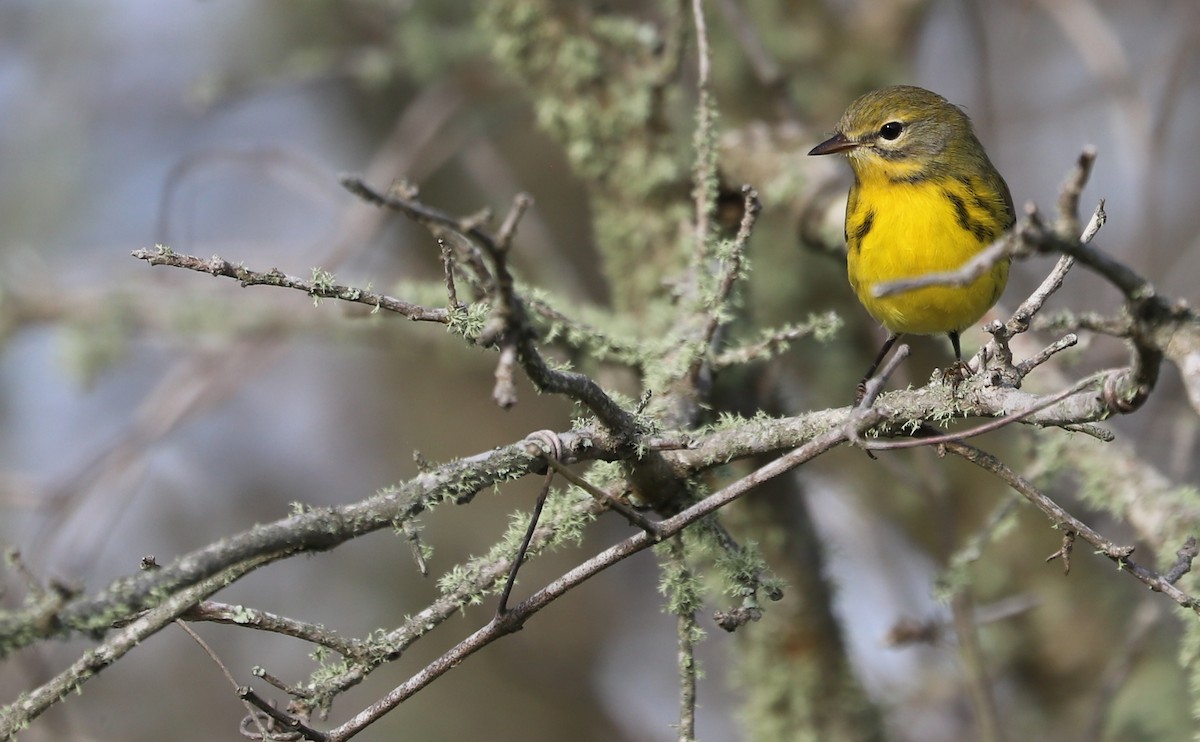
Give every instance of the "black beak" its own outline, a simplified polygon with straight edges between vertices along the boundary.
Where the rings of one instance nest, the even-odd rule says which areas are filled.
[[[810,156],[817,155],[824,155],[844,152],[859,147],[858,143],[849,139],[843,133],[837,133],[832,137],[816,146],[808,153]]]

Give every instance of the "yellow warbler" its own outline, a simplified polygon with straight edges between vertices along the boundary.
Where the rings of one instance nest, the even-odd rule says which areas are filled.
[[[948,334],[959,366],[963,366],[958,333],[976,322],[997,302],[1006,284],[1010,263],[1004,259],[967,286],[928,286],[879,298],[872,291],[877,284],[956,269],[1003,234],[1014,223],[1014,211],[1009,189],[988,158],[965,113],[937,94],[915,86],[894,86],[872,91],[852,102],[837,125],[834,135],[811,150],[809,155],[846,154],[854,176],[846,207],[845,232],[849,281],[862,305],[890,334],[859,387],[858,399],[883,358],[901,334]]]

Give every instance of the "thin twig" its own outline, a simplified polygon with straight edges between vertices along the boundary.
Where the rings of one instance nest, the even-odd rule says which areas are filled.
[[[1055,341],[1031,357],[1017,364],[1016,368],[1022,376],[1028,375],[1034,368],[1046,362],[1056,354],[1076,345],[1079,337],[1073,333],[1068,334]]]
[[[693,21],[696,27],[698,72],[698,87],[705,90],[709,85],[711,57],[709,49],[707,27],[703,10],[703,0],[692,0],[692,9]]]
[[[217,666],[224,675],[236,692],[240,687],[231,672],[211,647],[182,619],[178,619],[174,622],[194,640]],[[261,739],[268,740],[268,731],[254,710],[253,706],[246,700],[242,699],[250,718],[256,726]]]
[[[1074,531],[1068,530],[1064,532],[1059,549],[1048,556],[1044,561],[1048,563],[1057,559],[1061,559],[1063,563],[1064,576],[1069,576],[1071,567],[1071,561],[1076,535]]]
[[[313,742],[328,742],[329,736],[310,727],[297,717],[278,709],[247,685],[238,688],[238,696],[246,703],[257,709],[275,723],[281,724],[284,728],[285,732],[272,731],[260,738],[267,742],[272,742],[276,740],[283,742],[300,739],[309,740]],[[251,708],[251,716],[261,728],[261,721]]]
[[[888,362],[881,371],[866,382],[863,396],[856,408],[861,409],[867,409],[872,407],[879,395],[885,387],[887,382],[911,352],[908,344],[901,344],[894,349]]]
[[[1051,230],[1038,218],[1030,218],[1022,229],[1022,238],[1030,244],[1048,251],[1060,252],[1087,266],[1116,287],[1132,302],[1139,302],[1155,298],[1155,293],[1152,285],[1148,280],[1123,263],[1101,252],[1075,237],[1065,237]]]
[[[717,191],[716,134],[715,130],[716,112],[710,85],[710,66],[711,62],[707,29],[702,0],[692,0],[691,6],[697,41],[698,78],[697,82],[698,100],[696,107],[697,122],[693,137],[697,151],[694,159],[692,193],[694,201],[694,265],[701,266],[710,255],[712,232],[711,221],[716,208]]]
[[[749,186],[742,186],[743,210],[737,233],[730,247],[728,256],[722,262],[714,298],[723,305],[728,304],[737,281],[741,275],[746,247],[762,209],[762,205],[756,190]],[[722,324],[722,312],[715,308],[711,313],[704,337],[706,343],[711,342],[716,333],[717,328]]]
[[[762,208],[757,192],[746,185],[742,190],[743,196],[743,211],[737,234],[728,249],[728,255],[722,260],[716,287],[711,298],[711,305],[707,309],[708,313],[703,332],[704,347],[711,348],[720,328],[729,322],[732,315],[726,310],[732,299],[733,290],[742,273],[745,249]],[[710,353],[704,353],[697,356],[692,365],[691,372],[693,379],[697,378],[710,358]]]
[[[508,409],[516,405],[518,400],[513,370],[517,364],[517,353],[516,343],[503,341],[501,345],[494,376],[495,381],[492,398],[501,409]]]
[[[363,654],[364,649],[357,641],[345,638],[321,625],[300,621],[259,609],[213,601],[204,601],[186,611],[182,617],[190,621],[218,623],[232,625],[289,636],[331,649],[346,657],[356,657]]]
[[[760,340],[724,350],[712,360],[711,364],[714,369],[719,369],[744,365],[757,360],[764,360],[770,358],[786,349],[792,341],[815,335],[818,340],[822,339],[839,326],[841,320],[835,312],[831,311],[818,315],[811,315],[804,323],[785,326],[767,333]]]
[[[665,542],[665,549],[659,552],[664,574],[660,589],[668,593],[668,605],[677,615],[677,669],[680,688],[677,739],[681,742],[694,742],[697,681],[698,670],[695,652],[695,638],[699,630],[697,626],[695,612],[699,597],[695,588],[695,579],[687,563],[681,536],[677,535]]]
[[[533,197],[526,193],[519,193],[515,198],[506,217],[496,235],[496,246],[499,251],[506,252],[511,248],[512,241],[515,236],[517,227],[522,217],[529,207],[533,205]]]
[[[1020,241],[1012,231],[1006,233],[990,245],[974,255],[960,267],[954,270],[927,273],[907,278],[892,280],[875,284],[872,289],[872,294],[878,299],[930,286],[943,286],[960,287],[970,285],[998,263],[1011,257],[1020,248]]]
[[[1200,615],[1200,601],[1176,587],[1162,575],[1137,564],[1129,558],[1134,550],[1132,546],[1120,546],[1106,539],[1087,525],[1070,514],[1032,484],[995,457],[977,448],[961,442],[952,442],[945,444],[947,450],[998,476],[1050,518],[1056,527],[1072,532],[1097,549],[1099,553],[1116,563],[1121,571],[1129,573],[1155,591],[1163,593],[1181,606],[1187,608]]]
[[[428,576],[429,571],[424,548],[420,534],[420,526],[415,519],[405,519],[401,524],[400,529],[409,545],[411,553],[421,575]]]
[[[288,275],[276,270],[261,272],[230,263],[216,256],[208,260],[188,255],[176,253],[168,248],[160,247],[153,250],[140,249],[132,251],[132,257],[147,261],[151,265],[165,265],[232,278],[239,281],[243,287],[257,285],[277,286],[302,291],[312,297],[333,299],[362,304],[400,314],[414,321],[425,321],[448,324],[450,319],[450,312],[444,308],[424,307],[364,289],[321,281],[308,281]]]
[[[436,237],[450,233],[489,256],[493,263],[494,290],[498,300],[494,309],[493,322],[480,334],[479,342],[485,345],[496,342],[502,337],[508,337],[516,346],[518,361],[531,381],[543,392],[562,394],[586,406],[612,431],[630,441],[640,435],[641,427],[634,415],[624,409],[591,378],[576,372],[555,370],[547,363],[534,342],[536,335],[528,319],[523,302],[515,290],[515,282],[507,263],[508,252],[476,224],[467,224],[415,200],[378,192],[361,179],[354,176],[344,175],[340,180],[344,187],[368,202],[400,212],[429,229]]]
[[[1031,294],[1018,307],[1004,327],[1007,329],[1006,339],[1026,331],[1033,316],[1040,312],[1046,300],[1062,286],[1066,276],[1075,263],[1074,258],[1063,254],[1047,276]],[[1104,203],[1102,199],[1098,204],[1080,237],[1080,241],[1086,243],[1091,241],[1107,220]]]
[[[445,239],[437,239],[443,263],[444,279],[447,292],[448,302],[448,306],[453,308],[461,306],[458,299],[454,276],[455,274],[455,266],[453,252],[449,245]]]
[[[1182,547],[1176,553],[1176,561],[1165,575],[1165,579],[1173,585],[1191,570],[1193,561],[1200,552],[1195,536],[1189,536]]]
[[[548,457],[544,459],[548,466],[557,472],[572,484],[578,487],[609,508],[619,513],[634,525],[653,535],[658,531],[655,523],[622,501],[617,497],[597,487],[575,473],[555,459]]]
[[[175,620],[189,608],[248,572],[270,561],[274,555],[253,558],[173,594],[116,632],[99,645],[87,651],[66,669],[39,687],[22,694],[16,701],[0,709],[0,739],[9,739],[54,704],[80,689],[82,684],[121,658],[144,640]]]
[[[515,555],[512,560],[510,569],[498,601],[497,616],[504,616],[509,612],[508,601],[515,583],[518,572],[527,554],[539,520],[553,483],[554,469],[550,468],[546,473],[543,484],[538,496],[525,533]]]
[[[959,654],[962,661],[968,694],[977,719],[978,739],[982,742],[1002,742],[1004,737],[991,683],[988,675],[985,655],[978,634],[978,628],[974,621],[975,612],[969,591],[960,589],[951,602],[955,634],[958,640]]]

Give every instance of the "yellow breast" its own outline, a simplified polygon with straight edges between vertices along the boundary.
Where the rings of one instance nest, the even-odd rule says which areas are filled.
[[[869,313],[893,333],[931,334],[960,331],[977,322],[998,299],[1008,279],[1008,261],[1003,261],[967,287],[929,287],[877,299],[871,291],[878,283],[956,269],[1002,234],[1009,218],[1002,194],[988,191],[985,184],[968,178],[926,178],[909,183],[885,179],[858,181],[852,189],[847,207],[846,229],[849,280],[856,294]]]

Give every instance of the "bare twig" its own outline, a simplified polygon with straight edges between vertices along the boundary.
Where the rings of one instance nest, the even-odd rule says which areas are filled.
[[[869,409],[874,403],[885,387],[887,382],[899,367],[902,362],[907,359],[911,349],[905,344],[900,344],[893,352],[887,364],[885,364],[882,370],[866,382],[864,394],[856,407],[860,409]]]
[[[1026,376],[1036,367],[1046,362],[1056,354],[1076,345],[1079,337],[1073,333],[1068,334],[1050,344],[1033,356],[1017,364],[1016,368],[1021,376]]]
[[[974,621],[975,610],[969,592],[961,589],[954,597],[951,603],[953,620],[969,696],[978,721],[979,739],[983,742],[1000,742],[1005,738],[987,669],[986,659],[978,634],[978,628]]]
[[[547,498],[550,492],[555,472],[553,468],[548,468],[543,484],[535,503],[526,531],[513,559],[506,581],[499,598],[496,615],[502,617],[509,612],[508,601],[515,583],[518,572],[529,550],[539,520]],[[561,452],[557,452],[546,456],[553,455],[557,459]],[[558,437],[553,437],[556,442]]]
[[[960,287],[969,285],[1001,261],[1011,258],[1021,246],[1019,240],[1012,231],[1006,233],[986,248],[975,254],[959,268],[955,270],[922,274],[918,276],[877,283],[872,289],[873,295],[878,298],[886,297],[930,286],[945,286]]]
[[[1017,378],[1007,380],[1015,385],[1023,376],[1020,367],[1012,367],[1012,354],[1007,342],[1012,338],[1028,330],[1033,317],[1040,312],[1047,299],[1061,288],[1067,274],[1075,263],[1074,258],[1063,254],[1048,275],[1030,295],[1018,307],[1007,322],[994,322],[985,329],[993,336],[993,340],[980,351],[999,362],[1002,374],[1010,367]],[[1103,199],[1094,211],[1080,239],[1089,243],[1106,221]]]
[[[447,291],[448,302],[448,306],[452,307],[459,307],[460,303],[458,299],[454,276],[455,271],[453,251],[444,239],[439,239],[438,242],[443,264],[444,278]]]
[[[711,62],[706,21],[704,16],[702,0],[692,0],[691,5],[694,26],[696,30],[698,75],[697,86],[699,98],[696,108],[697,122],[694,137],[697,152],[693,163],[693,183],[695,246],[693,254],[699,265],[709,256],[712,233],[711,220],[716,207],[716,111],[710,87],[710,66]]]
[[[708,35],[702,0],[692,0],[692,13],[696,31],[698,49],[697,53],[698,73],[699,77],[698,87],[705,90],[709,85],[711,57],[709,49]]]
[[[314,742],[328,742],[329,736],[310,727],[297,717],[279,710],[248,686],[238,687],[238,696],[247,704],[257,709],[270,720],[272,728],[259,738],[265,742],[285,742],[302,739]],[[251,719],[261,728],[262,720],[251,708]],[[284,732],[275,731],[274,724],[282,724]],[[243,735],[246,736],[245,721],[243,721]]]
[[[189,621],[228,624],[289,636],[331,649],[346,657],[360,657],[366,649],[359,642],[344,638],[322,625],[299,621],[255,608],[206,600],[199,603],[186,611],[182,616]]]
[[[411,553],[421,575],[428,576],[429,572],[425,550],[421,539],[419,523],[413,518],[403,520],[400,529],[409,545]]]
[[[444,308],[428,308],[367,290],[320,280],[308,281],[284,274],[277,270],[262,272],[251,270],[216,257],[206,260],[193,256],[176,253],[168,248],[160,247],[154,250],[137,249],[132,252],[133,257],[146,261],[152,265],[165,265],[237,279],[242,286],[267,285],[299,290],[313,297],[336,299],[375,307],[400,314],[414,321],[425,321],[448,324],[450,319],[450,312]]]
[[[728,254],[722,261],[716,286],[714,290],[703,332],[704,347],[711,348],[720,328],[729,322],[732,314],[726,310],[731,301],[733,289],[742,274],[744,254],[749,238],[762,208],[757,192],[746,185],[742,190],[743,196],[743,213],[737,234],[728,249]],[[691,374],[695,379],[709,359],[709,354],[705,353],[697,356],[692,365]]]
[[[218,667],[236,691],[240,686],[228,668],[212,648],[183,620],[177,619],[175,623],[194,640]],[[264,725],[254,712],[254,707],[248,702],[243,699],[243,703],[246,707],[248,714],[256,726],[261,739],[268,740],[268,732]]]
[[[539,352],[534,341],[536,335],[528,320],[523,302],[516,293],[514,280],[507,263],[507,250],[501,248],[497,241],[475,224],[464,224],[459,220],[414,200],[376,191],[359,178],[352,176],[342,176],[341,181],[344,187],[368,202],[400,212],[429,229],[436,237],[451,233],[492,258],[497,301],[493,320],[480,336],[479,341],[486,345],[507,337],[515,344],[518,361],[531,381],[544,392],[562,394],[585,405],[611,430],[630,441],[640,434],[641,427],[635,417],[616,402],[593,380],[582,373],[553,370]],[[520,208],[513,207],[519,216]]]
[[[841,320],[837,314],[831,311],[818,315],[812,315],[803,323],[785,326],[767,333],[759,340],[724,350],[712,361],[713,368],[718,369],[742,365],[758,360],[767,359],[786,349],[792,341],[805,337],[815,336],[819,341],[839,326]]]
[[[1058,527],[1075,534],[1094,547],[1104,556],[1116,563],[1121,570],[1129,573],[1155,591],[1163,593],[1180,605],[1200,615],[1200,603],[1197,599],[1177,588],[1164,576],[1137,564],[1129,558],[1134,550],[1132,546],[1119,546],[1105,538],[1084,523],[1068,513],[1060,506],[997,458],[975,447],[959,442],[945,443],[947,450],[998,476],[1045,514]]]
[[[1128,414],[1141,406],[1155,386],[1165,350],[1155,335],[1174,317],[1179,316],[1194,320],[1189,310],[1171,305],[1156,293],[1150,282],[1127,266],[1081,241],[1066,239],[1048,230],[1035,218],[1022,231],[1023,239],[1044,249],[1057,250],[1092,269],[1118,288],[1125,296],[1129,313],[1134,319],[1129,338],[1133,350],[1129,368],[1123,373],[1109,377],[1111,384],[1105,388],[1105,401],[1113,412]]]
[[[890,358],[878,374],[861,383],[862,397],[853,408],[845,423],[847,437],[851,444],[865,449],[869,458],[875,458],[862,438],[862,433],[871,427],[868,414],[889,379],[909,355],[910,349],[907,344],[901,344],[895,349]]]
[[[507,252],[511,247],[512,241],[515,236],[517,227],[521,219],[529,207],[533,205],[533,197],[526,193],[519,193],[514,199],[510,209],[496,235],[496,249],[502,252]]]
[[[685,550],[680,535],[666,541],[659,553],[664,575],[659,590],[667,594],[669,611],[677,615],[677,668],[679,683],[679,719],[676,738],[681,742],[695,742],[696,689],[698,670],[695,654],[695,644],[699,629],[696,623],[696,611],[699,600],[695,578],[687,563]]]
[[[1182,547],[1176,553],[1176,561],[1165,575],[1165,579],[1173,585],[1191,570],[1193,561],[1200,552],[1195,536],[1189,536]]]
[[[499,356],[494,374],[495,382],[493,393],[493,399],[500,408],[507,409],[512,407],[518,402],[513,371],[517,363],[517,351],[515,343],[503,341],[501,345]]]
[[[1051,271],[1030,296],[1023,301],[1007,324],[1009,329],[1009,337],[1024,331],[1029,327],[1030,319],[1042,309],[1046,300],[1062,286],[1065,277],[1075,262],[1074,258],[1064,255],[1059,260]],[[1079,240],[1085,243],[1090,242],[1107,220],[1107,215],[1104,208],[1104,201],[1100,200]]]
[[[1130,302],[1141,302],[1155,298],[1155,292],[1150,282],[1125,264],[1091,247],[1080,239],[1061,235],[1047,227],[1035,212],[1021,228],[1022,238],[1030,244],[1047,251],[1060,252],[1087,266],[1118,288]],[[1101,203],[1100,212],[1104,209]]]
[[[1076,534],[1074,531],[1069,530],[1064,533],[1059,549],[1048,556],[1044,561],[1049,562],[1061,558],[1063,562],[1064,575],[1069,575],[1071,566],[1071,557],[1073,550]]]
[[[606,507],[619,513],[632,524],[653,535],[656,533],[656,524],[615,496],[597,487],[573,472],[555,458],[547,456],[544,460],[548,466],[557,472],[571,483],[589,494]]]

